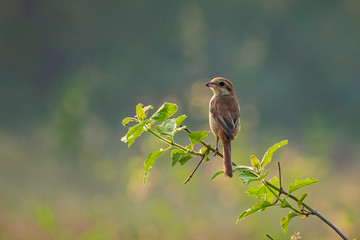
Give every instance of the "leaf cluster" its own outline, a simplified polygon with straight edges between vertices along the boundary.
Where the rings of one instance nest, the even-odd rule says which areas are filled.
[[[131,122],[135,122],[134,126],[130,127],[126,135],[120,140],[128,144],[128,148],[134,143],[135,139],[139,137],[144,131],[148,132],[156,137],[168,145],[167,148],[152,152],[148,155],[144,163],[144,183],[145,183],[154,164],[159,157],[165,152],[171,150],[170,154],[173,166],[177,163],[183,165],[196,156],[201,156],[202,160],[209,160],[208,156],[209,152],[208,147],[203,147],[198,151],[194,151],[194,146],[198,143],[203,141],[207,136],[209,132],[207,131],[200,131],[188,133],[188,137],[191,142],[186,146],[182,146],[174,141],[174,137],[177,132],[184,130],[187,126],[182,125],[183,121],[188,117],[185,115],[181,115],[177,117],[170,118],[177,112],[178,108],[176,104],[166,102],[154,113],[149,118],[148,115],[149,110],[154,108],[150,105],[148,106],[144,106],[140,102],[136,107],[136,113],[135,117],[127,117],[121,122],[125,127]]]
[[[167,144],[167,148],[149,153],[144,163],[144,183],[145,183],[154,164],[159,157],[166,151],[171,151],[170,154],[173,166],[179,163],[183,165],[196,156],[200,156],[201,160],[197,167],[205,160],[209,160],[209,152],[216,149],[202,141],[208,136],[209,131],[200,131],[192,132],[182,125],[187,116],[183,115],[171,118],[179,110],[176,104],[166,102],[154,113],[148,118],[149,110],[154,108],[150,105],[145,107],[140,102],[136,107],[136,113],[135,117],[129,117],[124,119],[122,123],[125,127],[131,122],[135,123],[121,140],[131,146],[138,137],[145,131]],[[265,179],[269,173],[271,169],[265,170],[266,166],[272,161],[273,154],[281,147],[287,144],[287,139],[271,146],[262,157],[261,161],[254,155],[250,156],[250,166],[238,165],[233,162],[233,171],[243,183],[246,186],[253,182],[257,182],[260,184],[251,187],[246,191],[248,195],[256,197],[259,201],[239,215],[237,222],[254,213],[264,211],[270,207],[278,206],[281,208],[287,208],[291,210],[288,215],[282,218],[280,224],[285,233],[291,219],[298,216],[306,216],[313,214],[312,209],[303,203],[308,193],[304,193],[297,199],[292,193],[306,186],[317,182],[315,178],[310,178],[303,180],[296,180],[288,186],[288,191],[284,190],[279,179],[275,177],[268,181]],[[175,142],[174,138],[175,134],[180,131],[184,131],[188,134],[189,142],[188,146],[183,146]],[[200,142],[203,146],[199,151],[194,151],[194,146]],[[218,171],[213,175],[212,180],[221,175],[224,171]],[[295,200],[296,204],[291,203]],[[192,177],[192,174],[186,182]]]
[[[290,194],[299,189],[311,184],[318,182],[315,178],[310,178],[303,180],[296,180],[288,186],[288,191],[283,189],[278,178],[274,177],[270,180],[266,182],[265,178],[268,174],[270,170],[264,171],[266,165],[270,163],[273,155],[276,150],[288,143],[288,141],[284,140],[270,147],[264,155],[261,161],[254,155],[250,156],[251,167],[247,166],[237,166],[233,168],[233,172],[240,172],[238,176],[246,186],[252,182],[259,182],[259,185],[251,187],[246,191],[248,195],[255,197],[260,201],[248,209],[243,211],[238,218],[237,222],[254,213],[264,211],[269,207],[278,206],[282,208],[289,208],[290,212],[288,215],[282,218],[280,223],[283,230],[286,234],[288,225],[291,219],[297,216],[307,216],[312,213],[304,209],[303,202],[307,195],[307,193],[303,193],[298,199],[294,197],[289,199]],[[292,205],[289,200],[293,200],[296,199],[296,206]],[[222,170],[214,175],[212,179],[222,173]]]

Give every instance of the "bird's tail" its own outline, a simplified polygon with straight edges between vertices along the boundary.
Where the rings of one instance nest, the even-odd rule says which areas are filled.
[[[224,158],[223,159],[224,170],[225,176],[232,177],[233,177],[232,165],[231,154],[231,140],[227,140],[227,139],[222,141],[223,145]]]

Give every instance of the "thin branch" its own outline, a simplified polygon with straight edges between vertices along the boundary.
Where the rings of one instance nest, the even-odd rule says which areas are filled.
[[[199,166],[200,166],[204,159],[204,158],[203,156],[191,174],[184,183],[184,184],[188,183],[197,170]]]
[[[280,189],[284,189],[282,188],[282,184],[281,171],[280,162],[278,162],[278,167],[279,175],[279,179]],[[276,199],[276,201],[272,204],[276,204],[278,201],[278,199]],[[278,196],[280,197],[281,193],[280,191]]]
[[[280,162],[278,162],[278,167],[279,175],[279,179],[280,189],[284,189],[282,187],[282,179],[281,175],[282,177],[281,172]],[[279,197],[281,193],[280,191],[279,195]]]
[[[201,156],[201,160],[199,162],[196,167],[188,178],[184,183],[185,184],[190,180],[197,170],[203,161],[207,154],[202,153],[193,151],[185,148],[185,147],[174,142],[172,138],[171,139],[167,139],[159,135],[153,131],[146,124],[144,129],[162,141],[166,143],[171,147],[175,147],[194,155]],[[348,240],[348,238],[338,229],[330,222],[323,216],[307,204],[303,202],[301,203],[302,207],[301,212],[296,210],[294,211],[306,216],[310,215],[315,215],[319,218],[336,232],[343,240]],[[273,193],[272,189],[276,190],[280,194],[274,194],[278,200],[282,202],[280,195],[283,194],[287,195],[288,197],[297,202],[299,202],[299,199],[287,192],[282,188],[281,171],[280,163],[278,163],[280,188],[267,181],[263,179],[261,180],[265,187],[266,187]],[[223,159],[223,154],[215,150],[212,146],[202,141],[199,142],[206,147],[209,151],[215,152]],[[182,129],[189,134],[192,132],[187,128]],[[255,172],[249,171],[253,175],[259,177]],[[232,166],[238,166],[236,163],[232,162]],[[272,239],[269,235],[265,235],[269,238]]]
[[[316,215],[318,217],[330,227],[339,235],[345,240],[348,240],[348,238],[337,228],[323,216],[318,212],[308,205],[306,203],[302,202],[302,206],[309,210],[312,215]],[[291,198],[292,199],[297,202],[300,200],[294,196],[290,194],[286,191],[282,189],[281,189],[276,186],[265,180],[265,183],[280,193],[284,194]]]
[[[330,227],[344,240],[348,240],[348,238],[336,227],[328,220],[318,212],[305,203],[303,202],[302,201],[302,206],[308,210],[312,215],[316,215],[319,218]],[[295,201],[298,202],[298,198],[290,194],[281,187],[280,188],[274,185],[268,181],[264,180],[265,183],[272,188],[279,192],[279,194],[284,194]],[[208,144],[202,141],[200,143],[202,144],[210,150],[214,152],[215,152],[215,149]],[[187,133],[191,133],[192,132],[188,129],[186,128],[184,129]],[[223,157],[224,156],[220,153],[217,154],[221,157]],[[233,162],[232,163],[233,166],[237,166],[237,164]],[[279,173],[281,176],[281,170],[279,166]]]
[[[267,234],[266,236],[270,239],[273,240],[275,240]]]
[[[199,142],[202,144],[210,150],[214,152],[215,152],[215,148],[214,148],[209,144],[205,143],[207,142],[201,141]],[[189,134],[193,132],[187,128],[182,129]],[[221,157],[223,157],[223,154],[219,152],[218,152],[217,156],[218,155]],[[182,126],[181,124],[180,128]]]
[[[188,152],[194,155],[203,156],[203,154],[187,149],[184,147],[178,144],[163,137],[154,132],[150,127],[145,126],[146,131],[147,131],[162,141],[168,144],[168,145],[176,147],[186,152]]]
[[[281,205],[284,204],[285,199],[282,199],[280,198],[280,194],[278,195],[273,191],[271,187],[266,184],[266,180],[261,180],[261,181],[266,188],[277,198],[277,201],[278,199],[281,203]],[[303,214],[301,213],[303,212],[299,211],[290,205],[291,206],[287,206],[295,212],[299,214]]]

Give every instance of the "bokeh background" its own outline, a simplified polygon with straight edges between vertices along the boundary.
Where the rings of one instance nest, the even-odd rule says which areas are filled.
[[[119,139],[128,131],[121,123],[122,118],[135,115],[135,105],[140,102],[157,108],[165,101],[177,103],[180,114],[189,115],[185,123],[191,130],[208,130],[207,109],[211,93],[204,85],[212,77],[223,76],[233,81],[241,106],[242,130],[233,144],[233,160],[240,164],[249,164],[249,155],[254,154],[260,158],[269,146],[288,138],[289,144],[277,152],[271,165],[272,176],[277,175],[276,161],[281,161],[284,185],[309,177],[316,177],[320,182],[305,189],[309,194],[306,202],[325,216],[350,238],[359,237],[360,219],[359,157],[360,123],[360,2],[351,0],[337,1],[217,1],[113,0],[97,1],[93,0],[65,1],[4,0],[0,5],[0,239],[266,239],[266,233],[275,239],[288,239],[296,231],[300,231],[304,239],[340,239],[333,231],[317,218],[292,219],[287,234],[282,234],[279,219],[289,213],[286,209],[272,209],[251,216],[235,225],[236,217],[257,201],[247,196],[240,180],[220,177],[210,182],[212,174],[222,168],[219,157],[203,165],[187,185],[182,184],[196,164],[197,160],[172,168],[169,155],[164,154],[156,163],[146,185],[143,184],[143,163],[148,153],[164,146],[144,133],[129,150]],[[185,143],[186,138],[183,134],[178,140]],[[211,135],[205,141],[215,143]]]

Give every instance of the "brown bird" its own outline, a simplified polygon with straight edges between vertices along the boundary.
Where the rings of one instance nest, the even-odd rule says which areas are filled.
[[[237,134],[240,128],[240,107],[237,100],[234,90],[233,85],[229,80],[221,77],[217,77],[206,83],[207,87],[211,88],[214,94],[210,101],[209,106],[209,120],[211,131],[215,135],[216,139],[216,150],[215,154],[219,153],[218,152],[218,142],[220,138],[223,146],[224,158],[224,171],[225,175],[231,177],[233,176],[231,154],[231,142]]]

